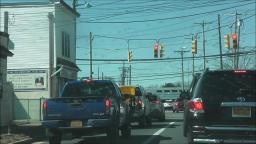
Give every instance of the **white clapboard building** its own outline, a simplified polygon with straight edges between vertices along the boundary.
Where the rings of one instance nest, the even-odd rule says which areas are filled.
[[[6,18],[4,21],[4,13],[8,14],[8,31],[10,39],[9,46],[9,50],[14,54],[13,57],[8,57],[7,70],[7,80],[13,83],[15,94],[18,99],[36,99],[54,97],[58,96],[61,89],[66,81],[74,79],[77,79],[77,73],[79,70],[75,62],[76,58],[76,18],[80,16],[76,11],[62,0],[54,0],[56,1],[42,2],[36,2],[2,3],[1,6],[0,19],[1,25],[0,30],[3,30],[3,22],[7,20]]]

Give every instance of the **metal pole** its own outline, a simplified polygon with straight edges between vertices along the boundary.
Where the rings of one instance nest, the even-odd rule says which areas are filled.
[[[221,70],[223,70],[223,66],[222,55],[222,49],[221,36],[220,23],[220,16],[218,13],[218,28],[219,38],[219,42],[220,56],[220,66]]]
[[[129,70],[129,85],[131,85],[131,65],[130,63]]]
[[[205,24],[203,20],[202,28],[203,26],[203,52],[204,66],[204,71],[206,67],[206,63],[205,50],[205,33],[204,28]]]
[[[92,79],[92,32],[90,32],[89,35],[89,43],[90,57],[90,79]]]
[[[98,68],[98,81],[99,79],[99,66]]]
[[[237,60],[236,62],[237,56],[237,51],[235,47],[234,50],[234,54],[235,52],[234,57],[234,69],[237,69],[237,62],[236,64]],[[237,34],[237,15],[238,15],[236,10],[235,17],[235,34]]]
[[[194,53],[191,55],[193,56],[192,63],[193,61],[192,68],[192,73],[194,77]]]
[[[52,80],[51,76],[53,68],[53,52],[54,46],[54,42],[53,38],[54,40],[53,34],[54,36],[53,29],[53,19],[54,17],[52,12],[50,12],[48,13],[49,23],[49,65],[48,80],[48,85],[49,97],[53,97],[52,92]]]
[[[238,30],[237,43],[237,70],[239,67],[239,54],[240,40],[240,26],[241,24],[239,19],[238,26]]]
[[[182,89],[184,92],[184,74],[183,61],[183,57],[184,51],[181,51],[182,63]]]

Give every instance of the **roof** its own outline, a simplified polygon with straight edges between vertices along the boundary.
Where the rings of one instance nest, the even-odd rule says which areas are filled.
[[[58,4],[58,3],[60,4],[76,16],[79,17],[80,15],[80,14],[65,2],[62,0],[56,0],[53,2],[16,2],[4,3],[0,3],[0,7],[11,7],[26,6],[49,6],[54,4]]]
[[[13,53],[9,51],[7,45],[8,47],[8,43],[9,35],[10,34],[3,32],[0,31],[0,35],[1,41],[0,42],[1,42],[0,47],[0,57],[14,56],[13,55]],[[5,42],[1,40],[6,40]]]

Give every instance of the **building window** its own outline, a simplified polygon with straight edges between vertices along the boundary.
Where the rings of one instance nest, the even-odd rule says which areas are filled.
[[[159,93],[162,93],[162,90],[158,90],[155,92]]]
[[[164,90],[165,93],[170,93],[170,90]]]
[[[70,56],[70,38],[69,34],[63,31],[62,34],[62,56],[67,57],[69,58]]]
[[[172,90],[172,92],[178,92],[178,90]]]

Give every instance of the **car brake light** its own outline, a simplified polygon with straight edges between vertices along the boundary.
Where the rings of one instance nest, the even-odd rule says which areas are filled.
[[[86,83],[91,83],[93,81],[90,79],[89,79],[82,80]]]
[[[109,109],[110,107],[110,100],[108,99],[105,100],[105,105],[106,109]]]
[[[111,100],[107,99],[105,101],[105,106],[106,114],[109,114],[110,112],[110,101]]]
[[[203,111],[204,109],[203,102],[199,99],[195,99],[197,100],[193,100],[189,102],[189,109],[193,111]]]
[[[43,110],[46,110],[47,106],[46,100],[44,100],[42,106]]]
[[[160,101],[158,100],[154,101],[151,101],[156,104],[160,104]]]
[[[141,101],[140,99],[136,101],[136,106],[140,108],[144,107],[144,105],[142,101],[142,99]]]

